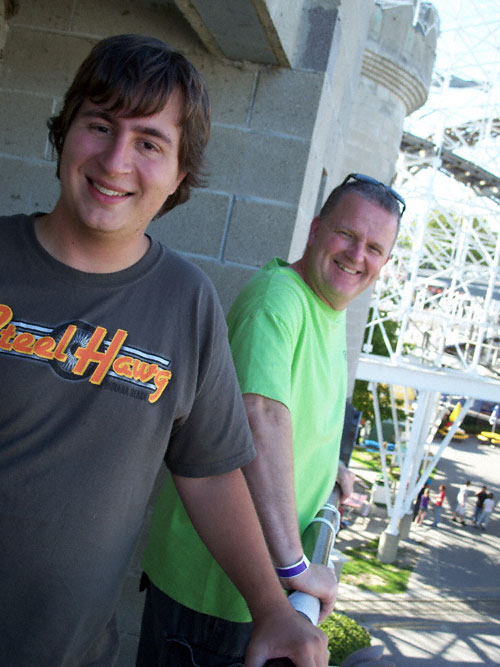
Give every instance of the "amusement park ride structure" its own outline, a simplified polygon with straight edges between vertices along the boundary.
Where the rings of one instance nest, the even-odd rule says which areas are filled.
[[[500,143],[500,24],[495,0],[481,0],[451,3],[435,0],[441,21],[438,51],[431,92],[427,104],[407,119],[396,178],[392,185],[407,199],[407,209],[392,257],[374,291],[357,378],[370,381],[389,521],[386,533],[397,537],[401,519],[408,513],[421,485],[426,481],[449,442],[459,431],[461,421],[476,401],[500,404],[500,175],[499,155]],[[399,487],[394,491],[389,484],[376,384],[386,384],[390,396],[395,435],[395,456],[400,469]],[[387,356],[371,355],[373,337],[377,329],[384,340]],[[434,440],[441,423],[459,401],[462,405],[448,424],[442,440]],[[398,336],[395,342],[386,329],[386,322],[397,323]],[[402,425],[397,416],[397,408],[406,413]],[[421,11],[425,3],[408,1]]]

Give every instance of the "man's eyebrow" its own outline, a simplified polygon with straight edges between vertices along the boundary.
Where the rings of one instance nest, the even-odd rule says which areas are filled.
[[[169,135],[156,128],[145,125],[137,125],[132,128],[136,132],[160,139],[171,146],[172,140]],[[96,109],[89,109],[83,112],[81,116],[88,118],[100,118],[111,124],[115,121],[115,117],[104,109],[94,108]]]

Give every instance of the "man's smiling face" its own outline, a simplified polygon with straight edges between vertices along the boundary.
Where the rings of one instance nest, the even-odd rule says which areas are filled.
[[[58,209],[66,223],[87,233],[135,238],[141,238],[146,227],[170,194],[175,191],[184,175],[179,170],[178,154],[181,134],[179,120],[183,97],[179,90],[175,88],[161,112],[145,117],[128,117],[107,110],[105,106],[85,100],[72,123],[64,142],[60,166],[62,193]]]
[[[387,211],[379,205],[362,197],[358,193],[348,192],[340,200],[328,216],[322,220],[315,218],[312,223],[307,246],[302,263],[302,273],[305,281],[323,302],[336,310],[344,310],[351,301],[373,283],[378,277],[381,269],[388,260],[397,233],[398,223],[397,217]]]

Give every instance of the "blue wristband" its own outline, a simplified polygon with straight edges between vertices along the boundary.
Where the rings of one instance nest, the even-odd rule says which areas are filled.
[[[276,567],[275,570],[279,578],[292,578],[297,576],[301,574],[307,570],[310,564],[310,562],[304,554],[299,561],[289,566],[285,567]]]

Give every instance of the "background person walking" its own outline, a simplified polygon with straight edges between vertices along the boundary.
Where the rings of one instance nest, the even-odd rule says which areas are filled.
[[[474,511],[473,520],[474,525],[477,523],[482,512],[483,506],[485,500],[488,496],[485,485],[483,485],[479,492],[475,493],[476,501],[476,505]]]
[[[434,519],[432,524],[433,528],[437,526],[441,517],[441,514],[444,501],[445,498],[446,486],[442,484],[439,487],[439,492],[437,498],[434,502]]]
[[[478,527],[482,528],[483,530],[486,528],[494,506],[494,493],[489,493],[483,502],[483,506],[481,514],[477,523]]]
[[[468,497],[470,493],[469,487],[471,482],[468,479],[459,489],[457,496],[457,503],[455,511],[452,517],[452,521],[457,522],[457,521],[465,525],[465,516],[466,502]],[[458,515],[459,519],[456,519]]]
[[[428,510],[429,505],[430,501],[430,489],[427,487],[421,497],[420,504],[419,512],[418,512],[416,521],[417,525],[422,525]]]

